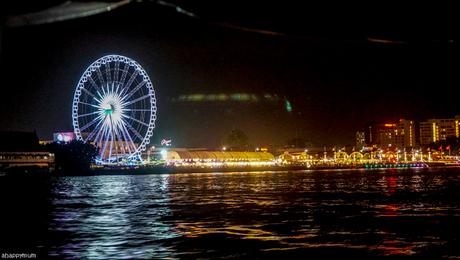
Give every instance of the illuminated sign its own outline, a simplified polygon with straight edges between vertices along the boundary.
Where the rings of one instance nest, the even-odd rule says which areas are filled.
[[[168,139],[170,140],[163,139],[162,141],[161,139],[161,145],[164,146],[171,146],[171,144],[172,140]]]
[[[58,132],[53,134],[53,141],[56,142],[61,143],[65,143],[69,142],[73,140],[75,140],[75,136],[74,132]]]
[[[383,125],[386,127],[394,127],[397,125],[395,124],[391,124],[387,123]]]

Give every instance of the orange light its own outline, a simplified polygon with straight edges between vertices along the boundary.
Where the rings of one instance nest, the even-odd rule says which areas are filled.
[[[383,125],[386,127],[394,127],[397,125],[395,124],[391,124],[387,123]]]

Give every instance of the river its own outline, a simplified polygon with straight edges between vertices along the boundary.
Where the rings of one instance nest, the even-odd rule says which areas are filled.
[[[460,257],[460,169],[437,169],[336,170],[281,172],[257,172],[106,176],[75,177],[23,178],[0,177],[0,227],[1,233],[0,252],[33,253],[43,257],[107,259],[160,258],[242,258],[369,257]]]

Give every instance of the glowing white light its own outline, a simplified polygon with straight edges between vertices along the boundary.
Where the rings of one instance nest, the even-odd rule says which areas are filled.
[[[165,150],[161,150],[160,154],[161,154],[163,160],[166,160],[167,158],[167,151]]]

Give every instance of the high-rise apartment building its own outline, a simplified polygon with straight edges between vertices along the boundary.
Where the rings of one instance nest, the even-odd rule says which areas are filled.
[[[455,137],[458,138],[460,137],[460,133],[459,129],[460,125],[460,116],[456,116],[455,118],[443,119],[430,119],[426,121],[420,123],[420,144],[425,145],[446,140],[446,139]]]
[[[368,125],[366,131],[366,143],[370,145],[377,145],[381,147],[394,147],[405,148],[414,147],[416,144],[415,128],[415,124],[413,120],[400,119],[398,123],[370,124]]]

